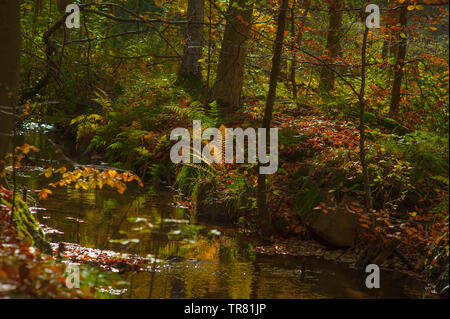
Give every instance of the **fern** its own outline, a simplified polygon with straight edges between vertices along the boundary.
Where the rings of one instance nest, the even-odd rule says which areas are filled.
[[[108,149],[115,150],[119,150],[123,148],[124,146],[125,145],[121,142],[116,142],[112,144],[111,144],[106,148]]]
[[[158,151],[162,149],[166,146],[167,146],[169,142],[166,133],[159,138],[158,139],[155,147],[155,151]]]
[[[189,195],[193,193],[199,183],[199,180],[206,177],[213,172],[208,169],[208,168],[203,166],[199,164],[187,164],[182,166],[178,173],[176,177],[175,184],[178,187]]]
[[[144,157],[148,157],[150,156],[150,152],[145,148],[141,146],[142,147],[139,147],[135,148],[135,150],[138,154],[139,156]]]
[[[93,93],[98,97],[92,100],[100,104],[103,110],[108,111],[112,111],[112,102],[106,92],[99,88],[96,89],[99,90]]]
[[[77,127],[77,138],[76,136],[77,141],[86,136],[88,136],[96,132],[97,129],[104,121],[105,120],[103,116],[96,114],[92,114],[88,115],[82,115],[75,118],[71,120],[70,125],[76,125]]]
[[[219,123],[220,116],[220,112],[215,102],[211,103],[211,108],[207,115],[202,103],[198,101],[194,101],[187,107],[183,107],[176,105],[167,105],[166,108],[175,113],[179,116],[191,120],[201,120],[203,125],[207,127],[212,127]]]
[[[221,112],[218,106],[218,105],[217,101],[213,101],[210,105],[209,115],[210,119],[214,122],[214,125],[216,125],[219,123],[220,123]]]

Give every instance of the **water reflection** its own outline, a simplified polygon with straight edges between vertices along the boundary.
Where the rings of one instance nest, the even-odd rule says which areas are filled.
[[[146,256],[149,254],[164,261],[151,271],[120,274],[124,282],[111,287],[115,293],[107,297],[134,298],[381,298],[422,297],[423,284],[403,275],[386,272],[381,273],[381,289],[365,289],[364,281],[357,273],[346,265],[316,259],[285,256],[268,256],[255,253],[249,248],[248,241],[232,229],[219,227],[220,236],[210,235],[209,230],[216,227],[208,224],[202,229],[191,220],[185,209],[174,207],[173,202],[183,200],[176,192],[151,185],[143,189],[131,188],[123,196],[107,189],[82,191],[71,186],[54,190],[53,195],[39,204],[47,210],[37,210],[36,214],[41,223],[57,231],[47,235],[52,242],[68,242],[87,247]],[[19,183],[28,189],[40,189],[50,181],[39,175],[39,171],[30,170],[19,175]],[[41,153],[54,161],[59,159],[51,158],[52,151],[40,134],[34,134],[28,143],[33,143],[42,149]]]
[[[377,290],[366,290],[363,279],[345,265],[308,258],[300,258],[285,256],[267,256],[254,253],[249,249],[245,239],[227,229],[220,229],[222,236],[210,236],[204,231],[185,240],[171,238],[167,235],[172,230],[177,229],[183,224],[167,222],[167,220],[186,220],[185,212],[170,205],[179,198],[177,194],[167,190],[157,190],[152,186],[135,196],[130,195],[118,196],[108,191],[98,191],[82,192],[70,188],[57,190],[54,195],[42,203],[48,210],[38,213],[39,221],[64,233],[48,234],[52,241],[74,242],[86,247],[123,252],[144,256],[150,254],[166,262],[151,272],[126,273],[122,275],[127,283],[122,298],[335,298],[421,297],[422,284],[400,274],[382,273],[382,288]],[[153,231],[145,233],[136,230],[136,218],[148,221],[155,226]],[[120,244],[114,239],[139,239],[138,243]],[[46,215],[51,218],[40,218]]]

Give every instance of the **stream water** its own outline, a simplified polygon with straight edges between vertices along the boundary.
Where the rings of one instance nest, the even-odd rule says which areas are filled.
[[[80,191],[72,187],[56,188],[48,198],[39,202],[39,208],[34,210],[38,220],[46,229],[48,239],[54,243],[64,242],[98,250],[112,251],[153,258],[155,266],[147,271],[132,272],[128,271],[115,275],[119,280],[102,289],[102,297],[123,298],[419,298],[424,296],[424,284],[403,274],[381,271],[381,287],[377,289],[368,289],[358,273],[344,264],[307,257],[295,257],[283,255],[267,255],[255,253],[249,239],[232,228],[206,224],[198,225],[189,221],[188,210],[175,203],[184,201],[180,194],[170,188],[153,185],[147,185],[143,188],[131,187],[121,196],[106,187],[101,190]],[[19,138],[18,146],[24,142],[40,147],[39,158],[32,159],[33,165],[58,167],[64,162],[42,132],[33,129]],[[18,170],[18,182],[29,190],[42,188],[50,182],[40,174],[40,168]],[[146,231],[142,231],[142,223],[153,226]]]

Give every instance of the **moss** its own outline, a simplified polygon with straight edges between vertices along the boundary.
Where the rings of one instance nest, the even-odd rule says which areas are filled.
[[[397,133],[403,135],[411,131],[407,127],[401,124],[395,120],[391,118],[379,118],[376,114],[369,111],[365,111],[365,120],[367,124],[377,124],[389,130],[393,133]],[[346,112],[347,115],[356,118],[360,118],[360,109],[352,109]]]
[[[385,128],[390,130],[393,132],[403,135],[409,132],[409,129],[403,125],[391,118],[384,118],[379,120],[379,124]]]
[[[315,207],[322,201],[322,197],[319,189],[317,185],[313,182],[307,181],[302,187],[296,197],[296,202],[294,207],[295,211],[300,217],[303,221],[313,209]]]
[[[40,249],[45,253],[52,254],[52,250],[50,244],[45,238],[44,232],[37,221],[31,213],[26,203],[19,198],[15,198],[16,207],[12,219],[18,233],[20,237],[24,238],[30,241],[32,245],[33,245]],[[2,198],[1,202],[8,206],[12,205]]]
[[[373,113],[369,111],[366,110],[364,113],[365,115],[365,122],[368,123],[375,123],[377,118],[377,116]],[[353,109],[348,109],[346,112],[347,115],[355,118],[359,118],[360,116],[360,112],[359,108],[351,108]]]

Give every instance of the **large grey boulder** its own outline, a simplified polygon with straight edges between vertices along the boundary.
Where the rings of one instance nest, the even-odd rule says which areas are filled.
[[[357,221],[354,215],[346,211],[340,207],[338,207],[334,210],[330,210],[326,213],[319,210],[311,213],[307,222],[308,227],[318,236],[332,245],[338,247],[350,247],[355,246],[357,225]]]
[[[307,226],[310,231],[324,241],[335,247],[351,247],[355,245],[358,224],[356,215],[349,212],[345,209],[345,204],[351,201],[345,197],[339,204],[331,203],[328,199],[328,191],[319,188],[313,181],[306,181],[297,196],[295,210],[301,219],[303,224]],[[326,212],[321,209],[315,209],[321,203],[326,203]]]

